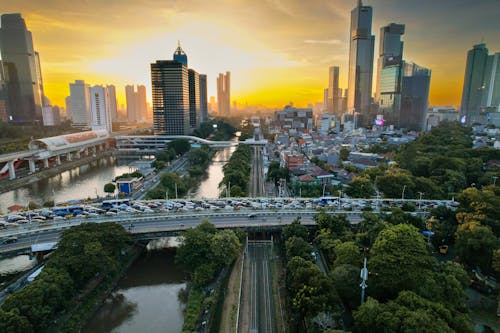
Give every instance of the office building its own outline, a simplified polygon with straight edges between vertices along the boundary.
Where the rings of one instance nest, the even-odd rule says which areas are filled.
[[[286,106],[282,111],[275,111],[274,116],[275,116],[274,120],[275,124],[278,128],[300,132],[310,132],[313,128],[313,110],[310,108],[297,108],[290,106]]]
[[[331,66],[329,69],[329,81],[328,94],[327,111],[332,114],[339,115],[341,107],[339,103],[341,96],[341,92],[339,88],[339,66]]]
[[[60,112],[58,107],[56,106],[47,105],[42,107],[42,112],[43,126],[55,126],[60,124]]]
[[[200,84],[199,75],[196,71],[192,69],[188,69],[189,93],[189,118],[190,128],[191,132],[199,127],[200,121]]]
[[[208,121],[208,113],[207,92],[207,77],[204,73],[199,75],[200,97],[200,122],[204,122]]]
[[[9,121],[8,120],[8,114],[7,107],[8,97],[7,92],[5,75],[3,69],[3,64],[1,58],[0,60],[0,121],[5,122]]]
[[[72,126],[77,128],[84,129],[89,128],[91,123],[90,108],[90,103],[89,86],[82,80],[75,80],[75,82],[70,84],[70,101],[71,99],[70,108],[71,112]]]
[[[459,114],[458,110],[451,106],[442,106],[440,107],[432,107],[427,110],[426,119],[426,126],[425,130],[430,131],[434,127],[438,126],[441,122],[446,121],[451,122],[455,122],[459,120]]]
[[[126,98],[126,102],[127,118],[129,122],[142,122],[149,118],[146,97],[146,87],[143,85],[137,85],[137,91],[133,85],[126,85],[125,88]]]
[[[348,88],[347,113],[357,113],[362,123],[357,125],[365,125],[368,121],[368,115],[370,111],[371,101],[374,48],[374,37],[371,33],[372,19],[372,6],[363,6],[361,0],[359,0],[358,6],[351,11],[350,43],[349,58]]]
[[[136,95],[137,101],[136,100],[137,110],[137,114],[139,115],[139,119],[140,121],[144,121],[149,118],[148,111],[146,96],[146,87],[143,85],[137,85],[137,91]]]
[[[500,52],[498,52],[493,55],[489,55],[487,61],[484,76],[484,87],[485,85],[482,101],[482,105],[488,108],[497,109],[496,112],[500,112]]]
[[[71,109],[71,96],[67,96],[65,99],[65,105],[66,109],[65,118],[71,120],[72,120]]]
[[[106,87],[102,86],[94,86],[90,88],[91,119],[91,126],[92,130],[107,130],[110,134],[112,131],[112,123],[110,111],[110,100],[108,91]]]
[[[426,112],[428,108],[429,93],[430,89],[431,70],[417,65],[413,63],[408,63],[404,62],[401,95],[401,109],[399,127],[402,128],[419,131],[425,130],[426,118]]]
[[[219,116],[229,116],[230,112],[230,73],[228,70],[225,75],[220,73],[217,79],[217,94],[218,112]]]
[[[159,60],[151,65],[152,91],[154,134],[175,135],[186,135],[190,133],[189,93],[189,87],[188,68],[184,63],[171,60]]]
[[[403,47],[404,43],[401,41],[401,37],[405,32],[405,25],[401,24],[392,23],[380,29],[380,38],[375,98],[379,105],[379,113],[383,118],[386,125],[392,125],[399,127],[401,104],[401,91],[403,64]]]
[[[109,97],[109,111],[111,118],[112,122],[117,121],[118,117],[117,103],[116,94],[116,89],[114,85],[107,85],[106,87]]]
[[[215,96],[210,96],[209,109],[210,112],[216,112],[218,108],[217,104],[215,100]]]
[[[324,89],[323,102],[323,109],[326,113],[328,110],[328,100],[329,88],[325,88],[327,89]]]
[[[7,97],[6,101],[8,113],[8,121],[16,123],[41,123],[42,119],[42,94],[43,90],[41,76],[39,56],[34,50],[31,32],[27,28],[24,20],[19,13],[14,14],[4,14],[1,16],[0,39],[0,53],[3,65],[3,70],[6,78],[5,89]]]
[[[475,122],[481,120],[480,111],[483,93],[485,87],[485,73],[488,57],[488,50],[485,43],[481,43],[473,46],[473,49],[468,51],[462,96],[461,111],[461,121],[470,125]]]

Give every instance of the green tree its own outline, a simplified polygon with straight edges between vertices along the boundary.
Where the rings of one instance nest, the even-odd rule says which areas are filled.
[[[297,218],[290,224],[286,226],[282,229],[282,234],[284,239],[286,240],[294,236],[300,238],[307,239],[308,235],[308,232],[306,227],[300,223],[300,218]]]
[[[290,259],[296,256],[309,260],[311,259],[312,246],[301,237],[292,236],[287,239],[285,243],[285,247],[286,257]]]
[[[104,192],[107,193],[114,193],[116,189],[116,188],[115,184],[111,183],[106,183],[104,186]]]
[[[348,184],[348,188],[346,190],[346,194],[354,198],[370,198],[376,195],[375,190],[369,177],[362,176],[357,176]]]
[[[370,252],[369,262],[371,285],[370,293],[380,299],[389,299],[396,296],[399,291],[404,290],[417,290],[420,285],[423,276],[431,274],[432,260],[427,250],[423,239],[415,227],[405,224],[398,224],[400,225],[390,226],[381,231],[376,240]]]
[[[18,308],[7,312],[0,309],[0,332],[17,333],[29,333],[33,332],[33,328],[29,321],[28,321],[26,317],[20,315]]]
[[[483,226],[477,223],[471,222],[459,226],[456,233],[456,250],[457,254],[463,263],[472,268],[479,267],[485,272],[491,272],[492,268],[492,264],[493,252],[500,247],[499,239],[495,236],[489,227]]]
[[[410,191],[414,188],[414,184],[411,176],[406,172],[400,169],[392,169],[387,171],[385,175],[377,178],[376,185],[379,190],[383,193],[386,198],[401,198],[403,194],[403,190],[405,190],[406,196],[407,198],[410,197]]]
[[[340,244],[335,247],[336,258],[333,264],[334,267],[337,267],[341,265],[349,264],[358,267],[361,265],[362,255],[358,246],[353,242],[345,242]]]
[[[224,230],[218,232],[212,236],[211,243],[211,251],[215,261],[221,265],[228,265],[234,261],[238,256],[241,248],[241,244],[238,238],[235,233],[231,230]]]
[[[330,275],[334,283],[336,289],[345,304],[352,308],[358,305],[360,301],[360,290],[359,285],[361,281],[359,276],[360,272],[360,267],[349,264],[344,264],[335,267],[331,272]]]
[[[191,146],[188,140],[182,139],[178,139],[172,141],[167,144],[167,148],[169,149],[173,149],[177,155],[181,155],[185,153],[191,149]]]
[[[349,156],[350,151],[346,148],[341,148],[339,152],[340,160],[343,161],[347,161]]]

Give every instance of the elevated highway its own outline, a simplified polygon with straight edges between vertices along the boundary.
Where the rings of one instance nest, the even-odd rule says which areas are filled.
[[[177,234],[181,231],[197,226],[206,218],[218,228],[229,228],[233,229],[240,228],[250,231],[278,230],[283,226],[289,224],[299,216],[302,224],[310,226],[315,225],[314,216],[319,212],[315,210],[264,210],[260,211],[250,210],[242,210],[234,212],[223,212],[172,214],[173,213],[141,214],[120,216],[76,219],[76,218],[58,223],[46,224],[33,223],[6,230],[0,231],[0,239],[6,239],[10,237],[17,237],[17,243],[0,244],[0,255],[29,251],[32,245],[43,243],[57,242],[62,231],[85,222],[93,223],[114,222],[122,225],[138,240],[149,240]],[[346,214],[352,224],[361,221],[361,211],[326,211],[331,214]]]

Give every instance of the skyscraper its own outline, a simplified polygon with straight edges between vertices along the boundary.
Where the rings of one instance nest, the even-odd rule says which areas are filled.
[[[208,120],[208,115],[207,94],[207,75],[203,74],[199,75],[200,97],[200,122],[204,122]]]
[[[480,110],[483,93],[486,87],[485,82],[485,73],[488,57],[488,50],[485,43],[481,43],[473,46],[473,49],[468,51],[462,96],[461,111],[461,120],[466,122],[467,124],[471,124],[480,118]]]
[[[189,93],[189,119],[190,127],[191,131],[192,131],[198,128],[200,123],[200,84],[199,75],[196,71],[192,69],[188,69]]]
[[[399,127],[419,131],[425,130],[426,116],[426,112],[428,108],[429,93],[430,89],[431,70],[417,65],[413,63],[408,63],[404,62],[401,95],[401,110],[400,114]]]
[[[19,123],[40,123],[42,120],[42,96],[40,92],[41,82],[41,72],[37,56],[34,50],[31,32],[27,28],[24,20],[21,16],[21,14],[3,14],[1,17],[0,40],[0,49],[4,70],[6,77],[7,107],[9,114],[9,121]]]
[[[189,100],[189,87],[188,68],[184,63],[171,60],[159,60],[155,63],[151,64],[152,92],[154,131],[155,134],[173,135],[186,135],[190,133]]]
[[[215,96],[210,96],[209,109],[210,112],[214,112],[218,109],[217,104],[215,100]]]
[[[136,99],[137,97],[137,106],[138,110],[139,120],[144,121],[148,118],[148,112],[146,96],[146,87],[143,85],[138,85],[137,88]]]
[[[118,116],[117,109],[116,89],[114,85],[107,85],[106,88],[108,92],[109,98],[109,111],[111,118],[112,121],[117,121]]]
[[[399,126],[401,103],[401,91],[403,64],[403,47],[404,43],[401,41],[401,37],[405,32],[405,25],[401,24],[392,23],[380,29],[380,37],[378,66],[375,97],[379,105],[379,114],[383,115],[387,125],[392,125]]]
[[[372,19],[372,6],[363,6],[361,0],[358,0],[358,6],[351,11],[350,43],[349,60],[347,113],[354,112],[361,116],[363,124],[367,123],[367,117],[370,110],[372,85],[374,46],[374,37],[371,33]]]
[[[484,76],[485,86],[482,105],[486,107],[491,107],[498,110],[495,112],[500,112],[500,53],[498,52],[493,55],[489,55],[488,57]]]
[[[91,120],[90,113],[90,103],[89,86],[82,80],[75,80],[75,82],[70,84],[70,97],[71,101],[70,105],[72,122],[72,126],[78,128],[89,128]]]
[[[8,120],[8,115],[7,106],[8,98],[6,84],[6,80],[5,75],[3,69],[3,64],[1,58],[0,61],[0,121],[7,122]]]
[[[90,88],[91,118],[91,126],[92,130],[100,130],[104,129],[111,133],[112,131],[112,124],[110,110],[110,104],[109,93],[106,87],[100,86],[94,86]]]
[[[230,73],[228,70],[225,75],[220,72],[217,81],[217,94],[218,112],[219,116],[229,116],[230,112]]]
[[[341,96],[339,94],[339,66],[330,66],[329,69],[329,81],[328,96],[328,100],[327,111],[332,114],[339,115],[339,101]]]
[[[126,97],[127,119],[130,122],[137,122],[139,119],[139,115],[136,94],[134,85],[126,85],[125,88]]]

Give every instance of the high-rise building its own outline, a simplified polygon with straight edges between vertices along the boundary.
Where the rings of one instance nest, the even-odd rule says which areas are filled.
[[[146,96],[146,87],[143,85],[138,85],[137,88],[137,92],[136,96],[137,100],[136,105],[137,105],[139,118],[142,122],[149,118],[148,116],[148,112]]]
[[[401,110],[399,127],[420,131],[425,130],[426,118],[426,112],[428,108],[429,93],[430,89],[431,70],[417,65],[413,63],[408,63],[404,62],[401,95]]]
[[[82,80],[75,80],[75,82],[70,84],[70,97],[71,101],[70,105],[72,124],[72,126],[78,128],[82,129],[90,127],[91,120],[90,111],[90,103],[89,86]]]
[[[134,85],[126,85],[125,88],[126,98],[127,118],[129,122],[137,122],[139,119],[139,114],[138,107],[137,98]]]
[[[217,96],[218,112],[219,116],[229,116],[230,112],[230,73],[228,70],[225,75],[220,72],[217,81]]]
[[[461,111],[461,121],[471,124],[480,118],[480,110],[483,93],[486,87],[485,82],[485,73],[488,57],[488,50],[485,43],[481,43],[473,46],[473,49],[468,51],[462,96]]]
[[[42,120],[42,105],[41,84],[41,73],[38,56],[34,50],[31,32],[27,28],[24,20],[19,13],[14,14],[3,14],[1,17],[0,40],[0,52],[6,78],[6,82],[5,86],[7,94],[8,121],[17,123],[40,123]]]
[[[152,91],[154,134],[175,135],[186,135],[190,132],[189,101],[189,89],[188,68],[184,63],[171,60],[159,60],[151,65]]]
[[[325,88],[327,89],[324,89],[323,102],[323,108],[324,112],[328,112],[328,100],[329,88]]]
[[[117,121],[118,117],[117,108],[116,89],[114,85],[107,85],[106,87],[109,97],[109,111],[111,118],[112,121]]]
[[[59,125],[60,123],[60,114],[59,109],[57,106],[47,105],[42,107],[42,111],[43,125],[46,126],[52,126]]]
[[[72,119],[71,108],[71,96],[67,96],[65,99],[66,114],[65,116],[66,118],[71,120]]]
[[[203,74],[199,75],[200,97],[200,122],[206,122],[208,119],[208,115],[207,94],[207,75]]]
[[[209,109],[210,112],[214,112],[218,109],[217,104],[215,100],[215,96],[210,96]]]
[[[92,130],[101,130],[106,129],[110,134],[112,131],[112,123],[110,111],[110,103],[109,94],[107,88],[102,86],[94,86],[90,88],[91,112],[91,126]]]
[[[493,55],[489,55],[488,57],[484,75],[485,87],[483,97],[482,105],[486,107],[491,107],[498,110],[495,112],[500,112],[500,52],[498,52]]]
[[[339,66],[330,66],[329,69],[329,81],[328,96],[328,100],[327,111],[332,114],[339,115],[339,101],[341,96],[339,92]]]
[[[380,29],[380,38],[378,64],[375,98],[379,105],[379,114],[383,115],[386,125],[392,125],[399,127],[401,104],[401,88],[403,72],[403,42],[400,37],[405,33],[405,25],[401,24],[392,23]]]
[[[189,93],[189,119],[190,127],[191,131],[192,131],[198,128],[200,123],[200,84],[199,75],[196,71],[192,69],[188,69]]]
[[[361,125],[366,124],[368,120],[368,114],[370,110],[371,102],[374,48],[374,37],[371,33],[372,19],[372,15],[373,11],[371,6],[363,6],[361,0],[358,0],[358,6],[351,11],[350,43],[349,60],[347,112],[350,113],[356,112],[361,120]]]
[[[5,122],[9,121],[8,120],[8,116],[7,105],[8,100],[5,75],[3,69],[3,64],[1,58],[0,61],[0,121]]]

